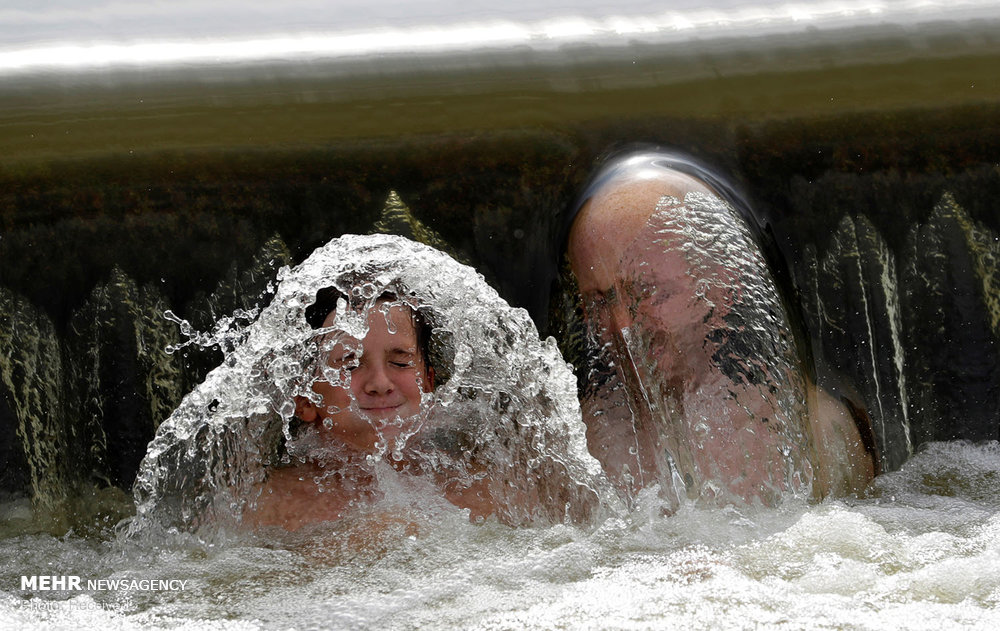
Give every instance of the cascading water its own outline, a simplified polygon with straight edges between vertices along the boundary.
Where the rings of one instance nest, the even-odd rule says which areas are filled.
[[[976,440],[995,439],[999,391],[994,386],[1000,363],[995,346],[997,289],[993,280],[997,266],[997,238],[995,232],[975,220],[947,193],[935,205],[926,220],[909,228],[901,247],[891,248],[869,218],[844,216],[822,256],[808,247],[805,266],[796,272],[805,297],[802,302],[819,364],[850,375],[870,406],[886,470],[898,468],[921,443],[958,437]],[[940,340],[940,350],[933,354],[918,352],[924,339]]]
[[[900,335],[900,312],[895,258],[871,223],[863,217],[856,222],[845,216],[833,237],[825,258],[819,266],[811,264],[806,267],[811,278],[805,282],[816,291],[804,304],[814,325],[818,362],[822,366],[832,366],[850,375],[858,375],[856,385],[869,403],[882,458],[890,469],[897,468],[912,453],[904,370],[905,362]],[[821,386],[827,380],[820,375]]]
[[[190,341],[227,348],[225,359],[161,427],[146,456],[136,483],[138,514],[133,530],[138,531],[152,523],[185,529],[239,523],[246,511],[252,512],[268,467],[278,462],[283,437],[286,461],[308,457],[311,439],[293,435],[294,398],[315,396],[310,389],[317,379],[349,381],[349,374],[331,376],[317,367],[317,337],[303,315],[321,289],[335,286],[363,315],[378,309],[375,301],[387,291],[429,320],[431,359],[441,382],[426,398],[427,411],[406,423],[413,426],[394,439],[383,436],[370,463],[383,488],[392,470],[374,465],[381,456],[419,456],[411,473],[445,476],[441,486],[471,484],[470,478],[486,479],[500,521],[513,524],[587,521],[600,503],[610,501],[602,487],[600,468],[587,452],[572,373],[550,339],[542,343],[526,312],[509,308],[477,273],[440,252],[396,236],[344,236],[324,246],[294,270],[283,270],[272,302],[250,326],[241,327],[231,318],[224,319],[212,334],[193,337]],[[367,331],[365,320],[342,303],[330,335],[362,339]]]
[[[8,466],[4,474],[9,487],[29,487],[32,495],[43,508],[52,509],[65,499],[65,466],[58,466],[58,456],[64,452],[67,441],[59,386],[62,380],[62,365],[53,327],[23,300],[7,291],[0,290],[0,308],[7,316],[0,323],[0,379],[12,396],[4,401],[18,422],[11,435],[4,436],[3,445]],[[30,444],[32,449],[18,450],[17,445]],[[17,480],[21,475],[27,480]]]
[[[717,505],[754,500],[773,505],[786,493],[812,493],[814,456],[803,373],[784,308],[759,247],[735,209],[714,193],[692,190],[681,199],[667,194],[656,200],[650,216],[620,257],[612,286],[591,289],[584,311],[589,315],[592,368],[588,375],[583,403],[593,450],[628,493],[660,482],[674,503],[690,499]],[[627,176],[608,176],[607,188],[625,187],[629,177],[640,182],[664,176],[659,153],[628,158]],[[574,265],[587,265],[576,253]],[[628,444],[628,454],[618,446]]]

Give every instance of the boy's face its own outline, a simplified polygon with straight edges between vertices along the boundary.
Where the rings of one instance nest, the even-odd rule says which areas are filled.
[[[360,343],[361,353],[356,352],[360,345],[352,338],[344,339],[327,352],[327,366],[340,374],[342,379],[349,373],[349,387],[320,379],[313,384],[312,390],[322,396],[323,402],[318,406],[301,397],[296,400],[299,417],[306,421],[329,420],[331,426],[321,425],[320,431],[363,451],[372,451],[379,437],[391,438],[401,430],[398,424],[386,424],[395,419],[412,417],[420,411],[422,393],[431,389],[430,375],[418,342],[412,314],[407,306],[382,302],[368,313],[368,333]],[[324,327],[333,326],[335,313],[331,312],[323,323]]]

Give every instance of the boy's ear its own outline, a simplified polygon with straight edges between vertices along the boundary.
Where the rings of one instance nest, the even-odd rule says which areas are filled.
[[[427,385],[426,392],[432,392],[435,388],[435,375],[433,366],[427,364],[425,370],[427,381]]]
[[[295,415],[302,420],[306,422],[314,422],[319,416],[317,406],[307,398],[302,396],[294,396],[295,406]]]

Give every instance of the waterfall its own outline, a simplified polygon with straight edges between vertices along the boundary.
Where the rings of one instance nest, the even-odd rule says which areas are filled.
[[[911,343],[924,345],[931,340],[908,364],[910,368],[908,379],[920,441],[958,438],[979,440],[996,438],[1000,393],[996,385],[1000,372],[1000,350],[998,346],[996,319],[997,290],[995,286],[997,235],[973,220],[951,194],[945,193],[934,207],[927,221],[911,228],[907,239],[902,300],[904,322]]]
[[[648,485],[658,481],[667,498],[712,503],[755,501],[772,505],[788,494],[810,495],[814,479],[805,387],[786,312],[760,248],[744,219],[726,200],[714,194],[692,190],[681,199],[664,194],[618,261],[613,286],[590,294],[584,307],[588,315],[592,386],[584,390],[583,405],[593,451],[626,493],[635,493],[636,467]]]
[[[912,453],[903,366],[904,362],[899,326],[897,287],[894,257],[882,237],[867,218],[844,216],[831,240],[827,251],[819,265],[816,285],[819,290],[817,300],[824,318],[815,329],[823,341],[822,353],[836,371],[855,377],[854,385],[868,404],[882,452],[883,463],[890,469],[900,466]]]
[[[167,303],[156,288],[140,287],[120,269],[114,268],[107,282],[95,288],[83,306],[73,314],[65,343],[74,379],[70,383],[72,413],[92,456],[90,464],[104,482],[119,486],[131,484],[137,466],[155,429],[179,403],[181,395],[181,369],[176,359],[162,352],[166,346],[179,340],[175,327],[162,317]]]
[[[898,468],[921,443],[952,438],[984,439],[995,438],[1000,395],[994,386],[1000,367],[997,270],[1000,257],[1000,243],[995,233],[970,217],[950,193],[945,193],[924,221],[915,222],[904,235],[902,251],[892,249],[867,214],[844,215],[822,253],[810,245],[804,249],[805,264],[797,273],[821,379],[836,381],[847,377],[868,405],[887,471]],[[823,377],[827,368],[840,375]]]
[[[63,366],[61,349],[51,321],[20,297],[0,287],[0,392],[12,417],[0,420],[9,448],[5,449],[4,473],[7,483],[28,486],[36,506],[47,513],[57,511],[67,497],[66,483],[71,477],[68,447],[72,430],[67,427],[63,404]],[[16,480],[17,471],[26,466],[28,479]]]
[[[967,246],[972,256],[973,269],[981,284],[982,300],[995,338],[1000,338],[1000,236],[974,220],[956,203],[950,194],[946,194],[941,201],[941,207],[953,209],[955,219],[965,236]]]
[[[54,519],[55,530],[62,530],[74,516],[74,500],[88,496],[85,486],[129,488],[156,428],[175,410],[185,391],[201,380],[217,360],[209,353],[188,351],[169,355],[164,349],[178,345],[181,337],[175,324],[163,316],[171,305],[155,285],[140,285],[122,269],[114,267],[106,281],[94,287],[86,301],[72,312],[65,330],[57,330],[49,317],[22,297],[0,287],[0,455],[2,490],[30,495],[39,517]],[[264,297],[278,267],[291,259],[286,245],[277,237],[266,242],[245,269],[232,268],[211,293],[198,295],[184,308],[203,318],[256,306]]]

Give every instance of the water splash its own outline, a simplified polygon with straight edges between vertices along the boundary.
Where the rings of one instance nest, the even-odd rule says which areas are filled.
[[[151,443],[135,487],[138,511],[133,533],[153,524],[190,528],[241,523],[244,511],[253,509],[259,486],[274,467],[298,456],[293,397],[315,397],[310,388],[322,373],[315,333],[304,316],[321,288],[333,286],[349,299],[353,309],[339,309],[331,333],[362,339],[367,330],[367,315],[387,290],[424,317],[431,327],[430,358],[443,376],[416,431],[397,439],[385,434],[378,444],[377,458],[409,450],[422,458],[416,472],[443,475],[447,482],[463,482],[473,469],[484,474],[501,520],[513,524],[586,520],[608,496],[603,490],[600,467],[587,453],[573,375],[551,339],[541,341],[525,310],[509,308],[475,271],[430,248],[392,235],[347,236],[331,241],[294,269],[281,269],[275,298],[252,325],[216,332],[237,342],[221,344],[226,359],[180,405]],[[373,475],[397,476],[376,466]],[[201,342],[219,344],[218,336],[209,336]]]
[[[619,264],[619,277],[614,289],[585,306],[591,317],[592,386],[585,394],[584,409],[594,416],[590,426],[595,437],[610,425],[635,434],[635,447],[627,455],[607,450],[601,461],[612,469],[626,469],[620,483],[636,492],[637,469],[681,501],[692,500],[713,503],[760,501],[771,505],[787,494],[812,492],[811,437],[804,424],[807,417],[804,385],[784,309],[760,251],[745,224],[730,205],[715,195],[695,192],[682,199],[664,197]]]

